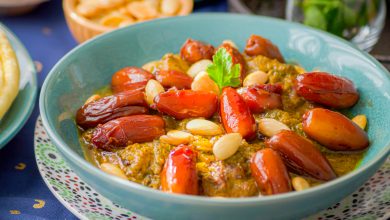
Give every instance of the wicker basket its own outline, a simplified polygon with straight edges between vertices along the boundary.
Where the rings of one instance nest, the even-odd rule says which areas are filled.
[[[116,28],[107,27],[93,22],[79,15],[75,11],[75,6],[78,0],[63,0],[63,8],[67,24],[72,34],[77,41],[81,43],[97,35],[116,29]],[[187,15],[192,12],[193,8],[193,0],[182,0],[183,8],[179,11],[178,15]]]

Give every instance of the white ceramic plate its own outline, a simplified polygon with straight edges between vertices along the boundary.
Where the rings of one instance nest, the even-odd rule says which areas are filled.
[[[74,214],[81,219],[94,219],[98,220],[107,219],[113,219],[117,220],[128,219],[147,219],[130,211],[120,207],[98,193],[79,178],[68,166],[62,158],[56,148],[51,142],[44,129],[40,118],[38,118],[35,129],[34,141],[36,161],[41,175],[43,179],[51,191],[60,202],[69,210]],[[317,214],[306,218],[309,220],[316,219],[320,220],[331,219],[355,219],[368,220],[383,219],[390,219],[390,160],[388,160],[377,173],[357,191],[333,206]]]

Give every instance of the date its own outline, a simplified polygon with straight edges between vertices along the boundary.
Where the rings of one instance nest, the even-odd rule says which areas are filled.
[[[254,56],[261,55],[272,59],[276,59],[280,62],[285,63],[284,59],[277,46],[275,45],[269,40],[257,35],[251,35],[247,42],[245,49],[245,53],[250,56]]]
[[[356,104],[359,98],[359,94],[354,85],[353,82],[347,79],[327,73],[323,72],[312,72],[298,75],[295,83],[294,87],[298,95],[301,96],[307,100],[324,105],[330,107],[339,109],[343,108],[347,108],[351,107]]]
[[[104,124],[101,124],[97,126],[92,135],[91,143],[97,148],[109,151],[116,149],[125,147],[130,144],[135,143],[149,142],[157,138],[165,133],[165,125],[164,121],[161,117],[157,116],[147,115],[135,115],[131,116],[123,117],[114,119]]]
[[[154,79],[154,75],[151,73],[141,68],[135,67],[126,67],[116,72],[112,77],[111,86],[114,93],[117,93],[130,90],[144,90],[145,87],[149,79]]]
[[[271,93],[275,93],[281,95],[282,95],[283,91],[283,87],[282,87],[281,83],[276,83],[274,84],[268,84],[256,85],[257,88],[262,89]]]
[[[346,151],[350,150],[354,151],[358,150],[362,150],[368,147],[369,143],[368,137],[365,131],[356,124],[346,117],[340,113],[320,108],[316,108],[311,110],[310,110],[303,115],[303,130],[307,135],[326,147],[331,150],[340,151]]]
[[[161,70],[156,73],[156,80],[160,82],[163,86],[168,88],[172,87],[176,87],[178,89],[189,89],[191,88],[191,84],[193,80],[190,76],[185,73],[179,71],[173,70]]]
[[[146,102],[144,96],[144,92],[137,90],[130,90],[113,95],[102,98],[84,105],[77,111],[76,116],[76,123],[84,129],[89,128],[95,127],[99,124],[102,124],[113,119],[126,116],[140,114],[146,114],[148,111]]]
[[[246,88],[242,88],[239,92],[244,100],[251,111],[252,113],[256,114],[264,112],[267,110],[275,109],[278,108],[282,108],[282,100],[280,95],[276,93],[270,92],[267,91],[258,86],[251,86]]]
[[[251,173],[256,182],[258,187],[260,190],[262,195],[270,195],[288,192],[292,191],[291,181],[286,167],[283,161],[277,152],[269,148],[267,148],[259,151],[254,154],[251,159],[250,162]]]
[[[196,117],[202,117],[209,118],[216,112],[217,108],[218,99],[216,94],[211,92],[200,91],[186,90],[169,90],[171,91],[164,92],[155,97],[154,101],[156,105],[157,111],[164,113],[173,117],[177,119],[182,119]]]
[[[209,44],[203,43],[203,42],[191,39],[187,39],[187,40],[183,45],[180,51],[180,54],[182,58],[191,64],[203,59],[207,59],[211,60],[215,50],[213,46]]]
[[[166,192],[184,194],[194,195],[198,195],[198,176],[196,170],[196,160],[197,154],[189,146],[185,145],[180,145],[172,150],[169,155],[166,161],[163,169],[161,173],[161,183],[162,191]]]
[[[241,133],[242,137],[248,140],[254,138],[256,133],[256,126],[255,121],[250,111],[243,98],[238,94],[236,90],[230,87],[224,88],[221,96],[220,107],[220,114],[223,125],[227,133]]]
[[[281,156],[288,168],[295,173],[303,175],[307,175],[316,179],[327,181],[337,178],[333,169],[327,160],[317,148],[308,140],[292,131],[283,130],[266,141],[266,146],[271,148],[277,151]]]

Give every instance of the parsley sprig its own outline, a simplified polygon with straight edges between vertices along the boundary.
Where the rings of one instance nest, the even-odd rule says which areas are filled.
[[[218,86],[221,91],[224,87],[230,86],[233,87],[238,87],[240,84],[240,68],[241,68],[239,64],[233,64],[231,55],[229,54],[225,48],[220,48],[215,54],[213,57],[213,64],[209,65],[207,69],[207,72],[210,77]]]

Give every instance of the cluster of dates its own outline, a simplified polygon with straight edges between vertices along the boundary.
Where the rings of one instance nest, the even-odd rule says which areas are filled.
[[[248,141],[256,138],[256,122],[252,114],[260,113],[270,109],[282,108],[282,86],[278,84],[251,85],[237,89],[230,87],[223,88],[221,93],[208,91],[195,91],[190,89],[193,78],[185,73],[175,70],[159,70],[154,74],[137,67],[127,67],[115,73],[112,78],[112,89],[115,94],[84,104],[77,113],[76,123],[84,129],[94,128],[91,144],[100,149],[109,150],[125,147],[127,144],[151,141],[165,134],[164,120],[159,114],[165,114],[180,120],[188,118],[209,118],[218,112],[226,133],[238,133]],[[268,195],[292,191],[288,169],[296,173],[325,181],[337,178],[335,173],[327,160],[311,141],[289,130],[283,130],[265,141],[267,148],[255,153],[250,162],[252,174],[262,194]],[[335,151],[362,150],[369,145],[368,137],[362,129],[342,114],[322,108],[315,108],[306,112],[302,119],[304,132],[311,138],[328,148]],[[350,80],[322,72],[299,74],[294,83],[296,93],[307,100],[329,107],[337,109],[352,107],[358,100],[359,94]],[[180,145],[171,151],[161,174],[162,191],[198,195],[198,178],[196,170],[196,153],[190,145]],[[190,39],[181,48],[181,58],[190,64],[205,59],[211,59],[215,51],[213,46]],[[248,56],[262,55],[285,62],[277,47],[267,40],[259,36],[253,35],[247,41],[245,52]],[[222,45],[231,56],[233,63],[241,66],[241,82],[246,76],[246,63],[241,53],[232,45],[226,43]],[[151,98],[145,96],[145,88],[150,80],[157,80],[163,87]],[[158,114],[151,115],[147,112],[157,110]]]

